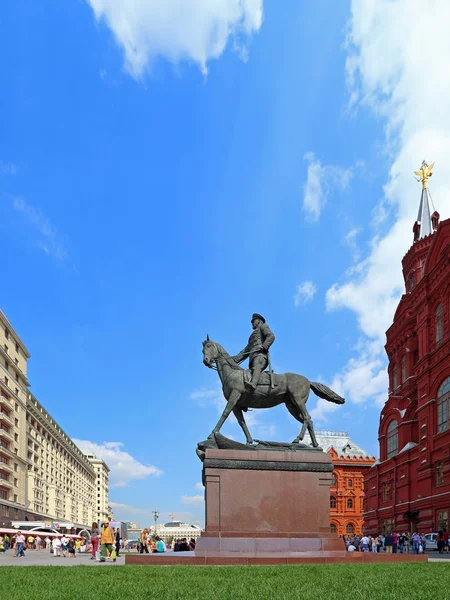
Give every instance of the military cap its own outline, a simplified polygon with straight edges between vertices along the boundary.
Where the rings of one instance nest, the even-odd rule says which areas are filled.
[[[260,320],[264,323],[266,322],[265,318],[261,315],[257,313],[254,313],[251,320],[259,319]]]

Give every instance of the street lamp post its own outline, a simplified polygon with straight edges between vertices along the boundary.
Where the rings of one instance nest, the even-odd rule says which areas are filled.
[[[154,517],[155,527],[155,538],[157,534],[157,521],[159,517],[160,513],[159,511],[152,511],[153,517]]]

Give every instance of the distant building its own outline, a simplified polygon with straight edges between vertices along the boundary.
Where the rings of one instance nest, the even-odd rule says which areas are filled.
[[[389,394],[380,416],[378,435],[380,448],[380,462],[366,473],[365,521],[367,531],[371,533],[393,531],[432,531],[449,526],[450,500],[450,225],[450,218],[439,224],[439,214],[435,211],[427,185],[427,178],[432,167],[424,163],[420,172],[423,186],[418,216],[413,228],[413,243],[402,260],[405,289],[395,313],[392,325],[387,332],[386,350],[389,361]]]
[[[347,431],[337,431],[317,430],[316,437],[319,445],[326,452],[331,455],[334,468],[332,485],[330,489],[330,527],[332,532],[338,535],[358,535],[362,533],[364,524],[363,511],[364,487],[364,474],[375,462],[375,458],[368,455],[364,450],[351,440]],[[305,444],[310,441],[305,436]]]
[[[109,481],[108,474],[110,470],[104,461],[96,457],[94,454],[85,452],[85,455],[93,467],[95,474],[95,491],[94,496],[95,505],[94,520],[99,523],[113,519],[113,513],[111,508],[108,503],[109,485]]]
[[[176,539],[182,538],[191,539],[197,539],[202,534],[202,529],[196,525],[192,525],[178,521],[172,521],[162,525],[156,525],[156,531],[156,535],[165,541],[175,538]],[[153,534],[155,531],[155,527],[154,525],[150,528]]]

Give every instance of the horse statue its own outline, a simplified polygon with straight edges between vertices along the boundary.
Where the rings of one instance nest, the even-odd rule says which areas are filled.
[[[212,439],[218,433],[232,411],[245,435],[248,446],[254,443],[242,413],[250,409],[262,409],[271,408],[284,403],[289,411],[302,425],[301,431],[292,443],[300,443],[308,429],[313,447],[319,447],[314,431],[312,420],[306,408],[306,403],[311,389],[318,397],[337,404],[344,404],[345,400],[324,384],[309,381],[306,377],[293,373],[276,374],[262,373],[260,380],[255,391],[249,393],[245,386],[245,382],[250,373],[239,366],[220,344],[210,340],[208,335],[203,344],[203,363],[210,368],[216,368],[222,384],[223,393],[227,401],[226,406],[220,418],[208,439]]]

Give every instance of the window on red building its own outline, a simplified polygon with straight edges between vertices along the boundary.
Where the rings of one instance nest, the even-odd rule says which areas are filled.
[[[337,528],[335,524],[333,523],[330,524],[330,529],[331,533],[336,534],[337,532]]]
[[[407,359],[406,354],[402,356],[401,371],[402,383],[404,383],[406,381],[407,377]]]
[[[332,475],[332,480],[331,485],[332,487],[336,487],[337,483],[337,478],[335,472],[333,472]]]
[[[450,377],[443,382],[438,391],[437,406],[438,419],[437,428],[437,433],[440,433],[448,429],[449,411],[450,387]]]
[[[355,531],[354,525],[350,523],[346,525],[346,534],[350,535],[354,535]]]
[[[351,498],[347,499],[347,509],[353,509],[353,500],[354,499]]]
[[[348,479],[348,480],[347,484],[349,488],[353,488],[353,479]]]
[[[444,330],[443,323],[443,309],[442,305],[439,305],[436,311],[435,318],[435,326],[436,344],[438,344],[442,341],[443,337]]]
[[[387,432],[387,458],[390,458],[398,454],[398,439],[397,420],[392,420],[389,425]]]
[[[336,497],[332,496],[330,498],[330,508],[335,509],[336,509],[337,505]]]
[[[393,390],[397,389],[398,385],[398,375],[397,366],[396,363],[393,367],[392,371],[393,389]]]
[[[444,466],[442,461],[440,461],[436,463],[436,486],[440,486],[444,483],[444,479],[443,470]]]

